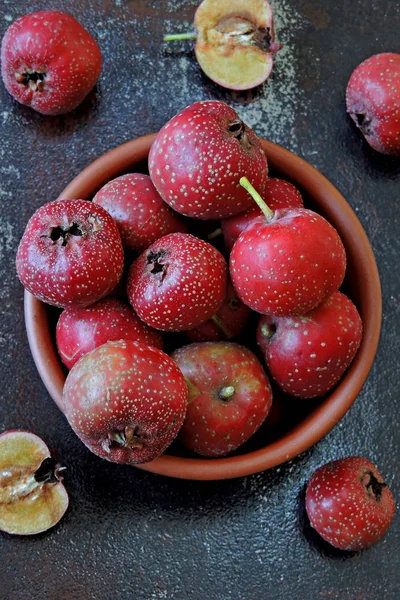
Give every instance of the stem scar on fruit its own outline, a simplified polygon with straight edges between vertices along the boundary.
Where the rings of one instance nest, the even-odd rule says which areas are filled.
[[[236,390],[234,386],[226,386],[222,388],[221,388],[218,393],[218,398],[223,401],[227,401],[228,400],[234,395]]]

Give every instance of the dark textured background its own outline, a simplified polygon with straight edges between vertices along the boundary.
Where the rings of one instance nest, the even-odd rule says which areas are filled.
[[[268,85],[250,94],[231,93],[209,82],[197,66],[190,43],[164,47],[161,33],[190,29],[196,0],[57,0],[29,2],[29,11],[56,8],[72,13],[98,39],[105,64],[98,86],[80,108],[68,116],[46,118],[15,103],[0,84],[0,120],[2,136],[0,147],[0,251],[1,379],[0,430],[23,427],[43,437],[69,467],[65,478],[71,506],[58,527],[33,538],[16,538],[0,533],[0,599],[56,599],[216,600],[313,599],[386,600],[400,598],[399,519],[395,520],[385,538],[368,552],[347,556],[316,543],[302,524],[301,499],[304,486],[313,470],[328,460],[351,454],[361,454],[376,462],[399,499],[398,369],[399,353],[399,192],[400,160],[377,155],[364,142],[345,114],[344,91],[352,69],[368,56],[383,51],[399,51],[400,10],[392,0],[274,0],[277,37],[285,44]],[[107,150],[127,140],[155,130],[193,100],[216,98],[229,102],[256,132],[297,152],[323,172],[338,187],[356,211],[373,245],[382,279],[384,315],[381,342],[375,364],[359,398],[338,426],[312,449],[290,463],[262,474],[225,482],[203,483],[176,481],[96,459],[79,442],[44,389],[30,355],[23,320],[23,293],[14,273],[15,250],[27,220],[36,208],[55,197],[81,169]],[[23,0],[3,0],[0,5],[0,35],[15,18],[28,11]]]

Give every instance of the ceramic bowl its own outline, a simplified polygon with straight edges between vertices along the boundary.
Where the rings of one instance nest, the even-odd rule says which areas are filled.
[[[294,183],[304,194],[306,206],[318,210],[338,231],[346,248],[348,264],[344,288],[359,310],[364,325],[363,338],[357,355],[337,386],[323,398],[316,401],[296,400],[296,404],[305,408],[292,423],[277,432],[272,428],[264,430],[262,435],[255,436],[256,442],[246,444],[233,455],[222,458],[210,459],[184,455],[173,446],[164,454],[155,460],[139,467],[155,473],[186,479],[208,480],[232,478],[252,474],[278,465],[293,458],[308,449],[325,435],[338,423],[357,397],[370,371],[379,341],[382,307],[380,281],[373,253],[366,235],[354,212],[336,188],[319,172],[304,160],[287,150],[268,141],[262,141],[271,170],[275,174]],[[73,198],[90,199],[108,181],[124,173],[146,169],[148,152],[155,135],[149,135],[128,142],[106,153],[81,172],[60,194],[60,198]],[[54,321],[51,317],[51,309],[25,291],[25,318],[30,347],[37,368],[45,386],[57,405],[61,408],[62,391],[66,375],[57,353],[54,341]]]

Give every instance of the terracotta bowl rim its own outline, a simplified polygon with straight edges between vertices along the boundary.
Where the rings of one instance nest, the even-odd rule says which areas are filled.
[[[379,342],[382,316],[382,301],[379,275],[373,252],[365,232],[356,215],[339,191],[318,170],[301,158],[283,147],[265,140],[261,140],[270,166],[299,186],[323,209],[324,216],[333,223],[338,230],[346,246],[346,250],[357,261],[357,271],[362,271],[363,299],[362,316],[364,328],[363,337],[357,356],[338,385],[317,408],[294,428],[277,440],[264,447],[246,454],[213,459],[180,457],[165,454],[149,463],[136,466],[151,472],[183,479],[206,480],[228,479],[256,473],[279,465],[295,457],[308,449],[330,431],[341,419],[354,402],[364,383],[372,366]],[[97,190],[109,180],[129,170],[134,164],[147,159],[149,149],[156,134],[150,134],[129,141],[107,152],[88,166],[64,189],[58,198],[91,198]],[[46,306],[25,290],[24,300],[26,329],[33,358],[41,378],[50,395],[62,411],[61,398],[65,375],[51,337]]]

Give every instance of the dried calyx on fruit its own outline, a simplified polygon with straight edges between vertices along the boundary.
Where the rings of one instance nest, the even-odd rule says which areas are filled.
[[[262,83],[269,77],[273,66],[274,55],[282,46],[274,41],[274,27],[271,6],[267,0],[254,0],[250,2],[243,0],[204,0],[197,9],[194,20],[196,33],[171,35],[166,35],[163,41],[168,41],[188,39],[196,39],[195,52],[197,60],[201,68],[208,77],[220,85],[229,89],[240,90],[250,89]]]
[[[68,496],[62,481],[61,472],[65,469],[52,458],[46,445],[37,435],[24,431],[9,431],[0,435],[0,529],[12,534],[29,535],[45,531],[56,524],[64,514],[68,506]]]
[[[109,435],[102,442],[102,448],[109,454],[111,454],[111,447],[124,448],[135,450],[133,449],[141,450],[144,445],[143,439],[140,437],[138,427],[134,427],[126,426],[125,428],[119,431],[115,431],[107,434]]]

